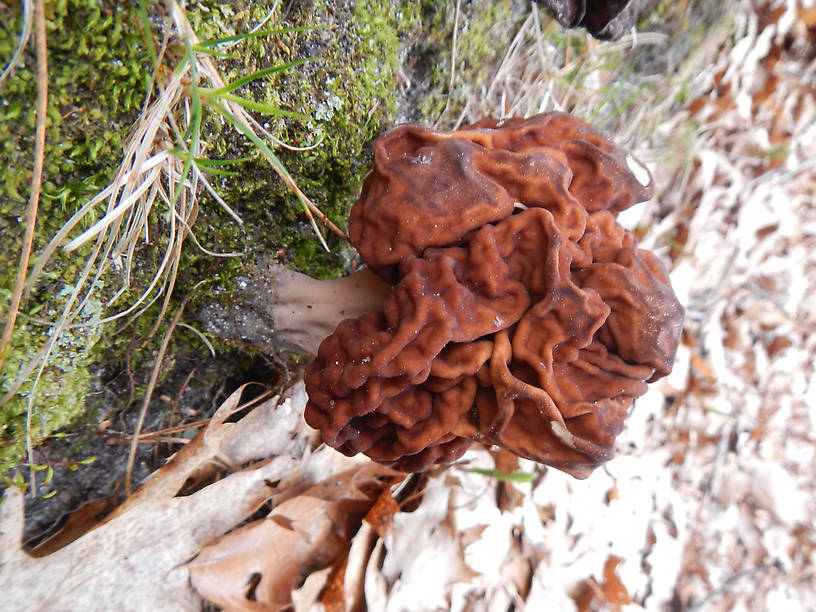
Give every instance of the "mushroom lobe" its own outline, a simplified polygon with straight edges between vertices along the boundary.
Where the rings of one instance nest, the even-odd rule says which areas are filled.
[[[484,121],[451,133],[404,125],[387,132],[375,144],[375,165],[351,214],[350,235],[367,265],[395,285],[382,310],[344,321],[322,343],[305,376],[309,397],[305,417],[326,443],[349,455],[360,452],[404,471],[418,471],[459,458],[474,439],[498,445],[522,456],[583,477],[613,454],[615,440],[633,400],[645,392],[647,383],[669,374],[682,326],[683,310],[673,292],[663,266],[653,254],[638,248],[635,237],[616,222],[615,214],[653,194],[647,170],[597,130],[566,114],[549,113],[526,120]]]

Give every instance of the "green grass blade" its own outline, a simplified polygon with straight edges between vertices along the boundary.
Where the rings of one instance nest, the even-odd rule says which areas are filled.
[[[243,134],[256,146],[264,153],[280,175],[293,184],[295,183],[283,164],[267,144],[225,107],[216,100],[210,98],[209,102],[213,109]]]
[[[199,140],[203,111],[201,101],[202,88],[198,87],[198,74],[192,46],[188,43],[186,58],[190,63],[191,75],[190,85],[191,89],[190,123],[183,137],[187,148],[184,156],[184,163],[181,175],[177,183],[178,187],[175,191],[171,206],[174,207],[182,191],[182,187],[188,176],[193,165],[195,156],[194,151]]]
[[[240,58],[237,55],[201,46],[197,44],[192,46],[193,51],[204,54],[216,57],[237,60]]]
[[[193,162],[198,169],[209,174],[221,176],[237,176],[240,172],[226,170],[213,166],[208,166],[200,163],[199,159],[194,158]]]
[[[307,202],[283,163],[279,159],[265,141],[264,141],[225,107],[221,103],[214,99],[210,99],[209,102],[214,110],[230,123],[243,134],[257,147],[261,150],[269,162],[280,176],[295,193],[300,201],[307,216],[311,216]]]
[[[158,58],[153,39],[151,35],[152,27],[148,17],[146,0],[140,0],[138,8],[136,12],[137,17],[142,28],[142,33],[147,50],[150,57],[151,63],[152,66],[156,67],[158,63]]]
[[[205,158],[195,158],[195,162],[198,166],[207,167],[207,168],[215,166],[228,166],[243,163],[254,159],[250,156],[246,156],[241,158],[231,159],[217,159],[213,160]]]
[[[247,84],[287,70],[291,68],[305,63],[309,61],[313,61],[313,58],[306,58],[271,67],[266,68],[240,78],[213,92],[214,94],[219,96],[232,91]]]
[[[601,124],[605,124],[621,113],[636,100],[640,99],[641,95],[646,89],[646,85],[641,85],[620,105],[613,110],[610,114],[606,116]]]
[[[497,480],[518,483],[523,483],[532,482],[535,478],[537,474],[518,471],[508,474],[495,469],[490,470],[478,468],[471,468],[470,472],[480,474]]]
[[[197,47],[210,47],[225,43],[233,42],[279,34],[308,31],[312,30],[325,29],[326,26],[303,26],[305,27],[282,28],[278,29],[260,30],[256,32],[243,33],[219,38],[203,40],[198,43]]]
[[[305,120],[309,119],[308,115],[292,111],[286,111],[270,105],[255,102],[243,97],[228,93],[216,94],[215,90],[200,88],[199,91],[209,102],[215,102],[215,98],[220,98],[231,102],[235,102],[245,108],[274,116],[294,118]]]

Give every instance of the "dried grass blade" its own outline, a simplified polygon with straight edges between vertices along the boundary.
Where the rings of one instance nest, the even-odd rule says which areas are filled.
[[[38,93],[36,119],[34,162],[31,181],[32,185],[28,206],[26,225],[19,265],[8,314],[0,344],[0,371],[4,363],[6,351],[10,344],[24,288],[36,224],[44,163],[48,96],[47,40],[43,0],[35,0],[34,17],[36,34],[37,72],[37,89]]]
[[[144,193],[149,190],[160,172],[160,169],[153,169],[143,182],[126,198],[118,204],[100,220],[78,237],[72,240],[62,248],[68,252],[72,252],[94,238],[105,230],[113,223],[121,218],[124,213],[132,208],[139,200]]]
[[[125,475],[125,491],[129,498],[131,494],[131,480],[136,450],[138,446],[139,436],[143,427],[146,414],[153,392],[158,381],[158,377],[171,336],[183,313],[185,307],[193,292],[206,281],[197,283],[183,300],[166,331],[159,349],[145,394],[136,427],[134,431],[128,458]]]

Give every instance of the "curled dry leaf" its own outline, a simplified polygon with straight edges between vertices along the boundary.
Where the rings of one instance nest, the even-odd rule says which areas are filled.
[[[227,610],[279,610],[291,605],[293,591],[312,573],[329,566],[348,553],[350,540],[384,488],[391,484],[396,472],[379,464],[365,463],[321,482],[300,495],[287,500],[274,508],[267,518],[250,523],[204,548],[199,556],[188,564],[192,585],[204,598]]]
[[[289,435],[277,437],[269,432],[278,428],[291,432],[299,427],[301,405],[289,400],[280,404],[273,399],[263,406],[276,407],[272,421],[264,431],[255,432],[240,421],[231,424],[224,421],[239,407],[242,386],[219,407],[207,428],[185,446],[132,497],[95,528],[61,548],[37,559],[22,550],[23,506],[22,492],[14,488],[7,489],[0,513],[0,609],[7,610],[199,610],[201,603],[199,596],[189,587],[188,572],[183,566],[203,545],[229,530],[252,514],[269,496],[273,489],[268,484],[293,471],[297,462],[290,454],[301,442]],[[256,468],[232,474],[188,496],[176,497],[178,492],[190,476],[210,462],[235,463],[228,451],[236,435],[249,440],[260,435],[266,435],[266,447],[256,446],[254,456],[241,457],[247,460],[278,456]]]
[[[603,581],[600,585],[594,578],[586,580],[579,589],[574,596],[575,603],[579,612],[588,612],[596,608],[598,604],[604,605],[619,606],[631,604],[632,600],[626,588],[616,573],[616,568],[621,561],[619,557],[612,555],[606,560],[603,570]]]
[[[383,490],[365,517],[360,529],[351,541],[347,557],[341,561],[343,571],[338,571],[334,581],[340,586],[333,602],[328,602],[325,594],[322,601],[327,610],[332,610],[331,603],[335,603],[335,607],[346,612],[355,612],[367,609],[378,609],[365,599],[365,581],[368,569],[378,538],[382,538],[393,523],[394,515],[400,511],[399,506],[392,493],[391,488]]]

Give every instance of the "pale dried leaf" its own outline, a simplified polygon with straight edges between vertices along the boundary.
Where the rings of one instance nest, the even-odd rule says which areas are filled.
[[[102,524],[66,546],[41,558],[31,557],[21,549],[22,511],[22,494],[15,488],[8,489],[2,509],[2,544],[0,555],[0,610],[108,610],[112,609],[195,610],[200,609],[200,598],[189,586],[187,570],[183,566],[203,545],[232,528],[254,512],[273,490],[268,483],[279,480],[298,463],[292,456],[279,456],[255,469],[232,474],[188,496],[176,497],[178,491],[192,473],[218,456],[236,424],[224,424],[225,420],[240,403],[241,388],[219,407],[209,426],[183,448],[132,497],[109,516]]]
[[[377,538],[377,533],[368,522],[364,522],[360,529],[351,541],[344,575],[343,586],[345,610],[351,612],[364,609],[364,588],[366,568]]]
[[[19,549],[6,552],[0,575],[0,608],[11,610],[108,610],[112,609],[199,610],[201,600],[188,586],[188,572],[180,566],[212,538],[229,529],[249,514],[271,492],[267,482],[278,479],[295,465],[295,460],[282,456],[256,470],[234,474],[188,497],[143,499],[134,509],[121,511],[116,518],[104,524],[67,546],[43,558],[32,558]],[[13,488],[7,491],[3,520],[8,521],[7,510],[21,512],[20,492]],[[229,505],[224,505],[224,499],[232,500]]]
[[[345,465],[354,467],[333,475],[297,496],[287,499],[273,509],[267,517],[244,526],[205,547],[197,557],[187,565],[193,587],[206,599],[227,610],[273,610],[292,605],[292,593],[310,573],[326,568],[347,553],[351,537],[387,482],[395,473],[388,468],[371,462],[362,464],[348,459]],[[338,454],[329,448],[325,451]]]

